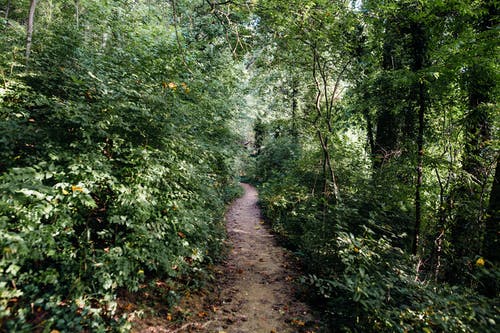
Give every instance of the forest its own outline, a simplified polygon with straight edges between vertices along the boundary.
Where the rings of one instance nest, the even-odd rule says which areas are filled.
[[[500,331],[500,221],[499,2],[487,0],[0,0],[0,332],[126,332],[133,330],[132,311],[122,300],[157,295],[142,302],[143,312],[155,312],[155,303],[174,309],[186,293],[192,293],[214,282],[213,267],[222,261],[228,250],[224,216],[228,204],[241,194],[240,181],[256,185],[263,217],[286,248],[301,261],[301,277],[296,282],[307,295],[307,301],[320,315],[319,332],[494,332]]]

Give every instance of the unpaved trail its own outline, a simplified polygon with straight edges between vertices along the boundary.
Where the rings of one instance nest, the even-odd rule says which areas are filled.
[[[208,332],[244,333],[242,332],[269,333],[273,332],[280,333],[305,331],[304,323],[311,322],[311,316],[306,305],[296,300],[293,288],[293,282],[296,272],[290,268],[292,258],[286,250],[276,244],[276,240],[267,227],[262,221],[260,211],[257,205],[258,197],[256,189],[250,185],[242,183],[245,194],[233,203],[226,214],[227,227],[229,238],[232,243],[233,248],[222,270],[225,278],[219,287],[220,293],[218,306],[206,328]]]
[[[184,320],[179,323],[172,323],[169,315],[162,317],[155,316],[136,320],[133,332],[140,333],[289,333],[311,333],[319,330],[307,306],[295,298],[294,282],[298,274],[295,259],[288,251],[278,245],[268,226],[262,222],[260,211],[257,205],[258,197],[256,189],[250,185],[243,183],[244,195],[232,203],[225,216],[228,235],[232,247],[225,262],[214,270],[218,279],[209,292],[185,297],[177,307],[177,311],[184,314]]]

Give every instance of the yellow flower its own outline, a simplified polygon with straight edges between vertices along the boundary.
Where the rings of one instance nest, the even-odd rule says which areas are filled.
[[[355,253],[359,253],[360,249],[356,247],[354,247],[354,251]]]
[[[480,258],[476,260],[476,266],[481,267],[485,265],[485,261],[481,256]]]
[[[83,188],[75,185],[72,185],[71,188],[72,191],[75,192],[83,192]]]
[[[176,90],[177,88],[177,84],[173,82],[170,82],[168,85],[169,88],[173,90]]]

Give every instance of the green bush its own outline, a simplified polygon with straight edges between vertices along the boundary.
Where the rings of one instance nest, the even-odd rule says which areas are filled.
[[[130,326],[118,308],[117,295],[124,290],[134,292],[158,278],[173,284],[165,303],[173,304],[183,288],[194,288],[202,284],[206,267],[221,258],[225,236],[223,217],[227,202],[239,194],[234,159],[238,151],[238,138],[229,128],[238,105],[238,70],[226,65],[232,62],[231,54],[221,46],[211,50],[194,48],[189,60],[182,59],[165,6],[132,1],[90,2],[77,3],[82,11],[78,28],[74,25],[74,7],[64,3],[40,4],[31,58],[27,69],[23,53],[24,31],[14,21],[2,30],[0,64],[0,181],[0,331],[19,332],[75,332],[86,331],[97,332],[126,330]],[[12,3],[12,13],[24,17],[19,4]],[[209,69],[198,66],[205,61],[211,64]],[[161,14],[149,15],[153,7]],[[204,19],[204,13],[195,13]]]
[[[474,264],[477,258],[470,259],[465,270],[471,272],[476,288],[435,281],[422,280],[421,274],[417,274],[418,266],[423,264],[408,254],[409,240],[407,235],[411,232],[411,208],[407,203],[411,189],[402,182],[389,189],[395,169],[401,171],[401,166],[393,165],[380,172],[374,181],[367,182],[353,160],[347,164],[340,152],[335,163],[340,166],[336,171],[350,181],[339,183],[343,191],[342,201],[335,204],[326,201],[322,194],[311,190],[315,185],[314,179],[321,178],[321,170],[305,169],[317,155],[302,146],[296,154],[299,158],[282,169],[271,161],[278,155],[266,154],[266,150],[287,150],[287,145],[279,138],[274,140],[268,136],[269,141],[258,158],[260,167],[269,169],[254,171],[261,175],[267,175],[259,186],[260,202],[264,215],[270,222],[274,230],[282,239],[302,260],[305,273],[301,280],[310,301],[322,311],[322,318],[330,331],[359,332],[497,332],[499,317],[498,300],[485,297],[480,294],[480,284],[486,273],[491,281],[498,278],[498,269]],[[342,152],[342,147],[335,150]]]

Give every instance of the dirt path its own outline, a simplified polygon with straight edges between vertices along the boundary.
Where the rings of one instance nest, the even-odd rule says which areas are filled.
[[[257,205],[258,196],[255,188],[247,184],[242,184],[245,194],[234,202],[226,214],[227,228],[230,240],[233,244],[233,248],[223,269],[224,275],[226,279],[219,288],[221,292],[219,299],[219,307],[207,327],[207,331],[214,332],[241,333],[245,332],[266,333],[274,332],[279,333],[305,331],[305,323],[311,320],[307,306],[294,298],[293,284],[294,272],[289,268],[291,257],[285,250],[277,245],[273,235],[262,221],[259,209]]]
[[[227,230],[232,248],[225,263],[215,270],[218,279],[216,285],[210,287],[211,292],[185,297],[178,307],[178,311],[185,314],[183,324],[174,325],[168,315],[162,318],[154,317],[136,321],[134,332],[141,333],[174,333],[181,332],[188,333],[280,333],[317,332],[313,318],[307,306],[296,299],[293,285],[298,273],[292,256],[283,248],[277,245],[276,240],[262,220],[257,204],[258,196],[255,188],[247,184],[241,184],[246,193],[231,205],[226,214]]]

